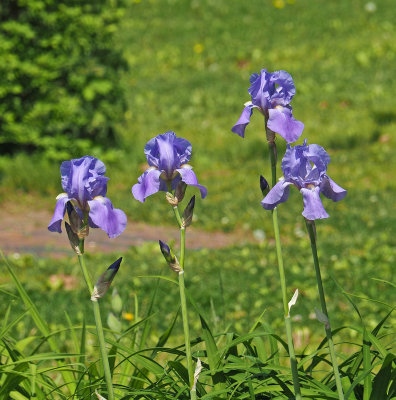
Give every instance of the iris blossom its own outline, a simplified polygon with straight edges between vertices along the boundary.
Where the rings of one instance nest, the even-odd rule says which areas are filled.
[[[270,73],[264,68],[260,74],[255,73],[251,75],[250,80],[251,85],[248,91],[251,96],[251,101],[245,104],[245,107],[237,123],[233,126],[232,131],[242,137],[244,137],[246,127],[249,123],[254,108],[257,108],[265,117],[268,121],[267,126],[270,130],[280,135],[289,143],[295,142],[300,136],[304,128],[304,124],[293,117],[290,103],[295,93],[295,88],[293,80],[289,73],[281,70]]]
[[[63,162],[60,166],[62,186],[65,192],[57,196],[57,201],[53,217],[48,227],[49,231],[61,233],[61,223],[64,217],[67,202],[71,202],[82,219],[87,222],[91,228],[99,228],[105,231],[110,238],[116,237],[124,231],[127,222],[127,218],[124,212],[119,209],[114,209],[110,200],[106,197],[108,177],[104,176],[106,169],[104,164],[99,160],[91,156],[85,156],[81,158]]]
[[[132,187],[132,193],[135,198],[143,203],[147,197],[159,191],[163,191],[174,190],[179,182],[182,181],[189,185],[199,188],[202,198],[206,196],[207,190],[204,186],[200,185],[192,168],[188,163],[191,157],[192,145],[185,139],[176,137],[174,132],[170,131],[159,135],[149,141],[146,145],[144,150],[149,166],[149,167],[138,179],[138,183]]]
[[[323,219],[329,217],[322,204],[320,197],[320,193],[334,201],[342,200],[346,195],[347,191],[342,188],[326,175],[327,168],[330,158],[326,151],[320,146],[315,144],[307,145],[307,140],[305,140],[303,145],[298,145],[291,147],[288,143],[286,152],[281,165],[284,176],[284,179],[277,183],[265,197],[261,203],[264,208],[268,210],[272,210],[279,204],[286,201],[289,195],[289,186],[294,185],[299,189],[303,197],[304,209],[302,214],[307,220]]]

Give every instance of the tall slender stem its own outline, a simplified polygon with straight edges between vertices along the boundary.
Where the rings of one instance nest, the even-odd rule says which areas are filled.
[[[315,269],[316,277],[322,312],[326,317],[328,322],[325,325],[325,330],[329,347],[330,355],[332,361],[334,374],[338,395],[340,400],[344,400],[344,396],[336,355],[330,324],[326,303],[320,269],[318,256],[317,251],[316,238],[316,234],[315,221],[311,220],[305,220],[307,229],[309,236],[311,244],[312,253]]]
[[[286,281],[283,260],[280,237],[277,212],[276,206],[272,212],[272,217],[276,246],[279,274],[281,287],[283,307],[286,332],[293,384],[296,400],[302,400],[301,394],[295,350],[293,341],[292,332],[291,320],[288,305],[287,296]],[[276,186],[276,175],[277,153],[275,138],[275,134],[267,128],[267,118],[265,118],[265,126],[268,143],[270,158],[272,177],[272,187]]]
[[[293,341],[292,332],[291,319],[288,306],[286,284],[285,273],[284,269],[282,251],[281,247],[279,227],[278,223],[277,214],[277,209],[276,206],[272,212],[274,232],[276,245],[278,264],[281,287],[282,295],[283,307],[285,324],[291,368],[293,383],[295,394],[296,400],[302,400],[298,375],[297,362],[295,354],[295,350]]]
[[[194,381],[194,375],[192,359],[191,343],[190,338],[188,318],[186,297],[185,292],[184,270],[185,260],[185,246],[186,230],[182,223],[182,220],[177,206],[174,206],[173,208],[175,215],[177,221],[180,228],[180,258],[179,263],[181,270],[178,275],[179,281],[179,286],[181,306],[185,344],[187,364],[187,368],[188,372],[190,393],[191,399],[196,398],[192,392],[192,388]]]
[[[100,308],[98,300],[94,300],[96,301],[92,301],[96,327],[98,337],[101,356],[105,379],[107,386],[108,396],[108,400],[114,400],[114,393],[111,374],[106,348],[102,322],[100,312]],[[91,296],[93,290],[93,286],[85,262],[84,255],[82,252],[78,257],[80,265],[88,290]],[[80,249],[83,249],[84,241],[83,238],[80,242]]]

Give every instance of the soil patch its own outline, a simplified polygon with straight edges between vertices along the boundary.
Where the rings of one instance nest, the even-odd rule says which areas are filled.
[[[7,204],[0,207],[0,248],[7,254],[18,253],[57,258],[69,256],[72,251],[67,239],[66,233],[60,234],[48,231],[47,226],[53,214],[45,210],[34,211],[28,210],[21,211],[20,207],[16,207]],[[174,227],[153,226],[129,220],[126,229],[118,238],[110,239],[101,229],[91,229],[85,246],[87,251],[110,252],[121,252],[126,250],[131,246],[138,246],[145,242],[156,242],[160,239],[167,242],[173,239],[178,243],[179,237],[179,230]],[[220,232],[208,232],[189,227],[187,236],[186,244],[187,248],[220,248],[248,242],[253,243],[257,242],[253,235],[244,231],[228,233]]]

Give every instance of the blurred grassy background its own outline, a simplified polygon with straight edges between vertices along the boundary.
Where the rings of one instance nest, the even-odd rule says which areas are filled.
[[[396,254],[396,179],[396,156],[395,69],[396,41],[393,0],[381,0],[371,2],[352,0],[296,0],[252,1],[202,0],[182,1],[136,0],[131,3],[119,29],[118,38],[130,68],[121,78],[127,94],[128,105],[124,120],[118,126],[118,147],[110,149],[96,148],[90,153],[106,162],[109,180],[108,194],[116,207],[124,209],[132,220],[141,220],[153,224],[173,224],[173,217],[161,195],[151,196],[143,206],[131,197],[130,189],[145,168],[144,144],[155,135],[171,130],[191,141],[193,148],[192,164],[201,183],[208,187],[208,198],[197,202],[195,227],[207,230],[217,229],[254,231],[265,239],[262,245],[209,252],[204,250],[193,253],[194,276],[190,276],[189,286],[202,287],[203,297],[218,296],[218,274],[222,273],[227,313],[243,310],[241,326],[247,326],[266,307],[272,308],[279,303],[277,273],[275,265],[270,214],[260,207],[259,174],[270,177],[269,164],[261,114],[255,112],[243,140],[230,131],[248,99],[249,75],[265,67],[270,71],[285,69],[293,76],[297,92],[292,102],[295,117],[306,124],[301,139],[324,146],[332,158],[328,171],[329,176],[348,191],[347,197],[338,204],[325,199],[324,204],[332,218],[318,222],[319,250],[326,278],[332,273],[347,291],[391,303],[396,299],[391,286],[370,280],[374,278],[392,281]],[[55,196],[61,191],[58,163],[36,155],[21,154],[0,158],[0,200],[4,206],[9,202],[34,203],[36,207],[53,209]],[[306,294],[301,311],[304,323],[312,307],[315,295],[309,248],[301,215],[302,201],[298,191],[292,191],[289,201],[279,207],[280,220],[290,293],[297,286]],[[132,277],[141,269],[161,269],[158,252],[150,246],[132,250],[128,257],[129,268],[125,278],[135,281]],[[327,294],[338,297],[331,305],[338,323],[348,323],[350,316],[340,304],[342,296],[328,280]],[[39,261],[45,267],[36,269],[36,260],[31,265],[38,280],[60,267],[49,259]],[[359,301],[370,321],[378,320],[379,304]],[[132,286],[144,297],[148,290],[144,283]],[[286,145],[278,138],[278,150],[281,159]],[[279,311],[274,308],[268,320],[276,319]],[[243,290],[239,279],[242,275],[247,279]],[[38,295],[44,288],[37,284]]]

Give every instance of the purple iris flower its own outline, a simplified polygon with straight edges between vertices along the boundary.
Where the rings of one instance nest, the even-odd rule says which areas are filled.
[[[53,217],[48,227],[49,231],[61,233],[61,223],[64,217],[67,201],[72,202],[78,212],[83,219],[87,218],[88,225],[93,228],[99,228],[105,231],[110,238],[116,237],[124,231],[127,222],[127,218],[124,212],[119,209],[114,209],[110,200],[106,197],[108,177],[104,176],[106,169],[103,162],[91,156],[85,156],[81,158],[63,162],[60,166],[62,186],[65,192],[57,196],[57,201]]]
[[[251,87],[247,90],[251,96],[251,101],[247,102],[243,111],[237,123],[233,126],[232,131],[242,137],[244,137],[246,127],[249,123],[254,108],[256,108],[268,119],[267,126],[270,130],[280,135],[289,143],[295,142],[300,136],[304,128],[304,124],[293,117],[290,103],[295,93],[295,86],[292,77],[288,72],[280,70],[270,73],[264,68],[260,74],[253,73],[250,78]]]
[[[174,132],[170,131],[159,135],[149,141],[146,145],[144,150],[149,166],[149,167],[138,179],[138,183],[132,187],[132,193],[135,198],[143,203],[147,197],[159,191],[167,191],[171,188],[173,191],[181,180],[189,185],[199,188],[202,198],[206,196],[207,190],[204,186],[200,185],[192,168],[188,163],[191,157],[191,153],[192,147],[189,141],[183,138],[178,138]]]
[[[323,219],[329,217],[322,204],[320,197],[320,193],[335,201],[342,200],[346,195],[347,191],[342,188],[326,175],[327,168],[330,158],[326,151],[320,146],[315,144],[307,145],[307,140],[305,140],[303,145],[298,145],[291,147],[288,143],[286,152],[281,165],[284,176],[284,179],[277,183],[265,197],[261,203],[264,208],[270,210],[274,209],[277,205],[287,200],[289,195],[289,185],[294,185],[299,189],[303,196],[304,208],[302,215],[308,220]]]

